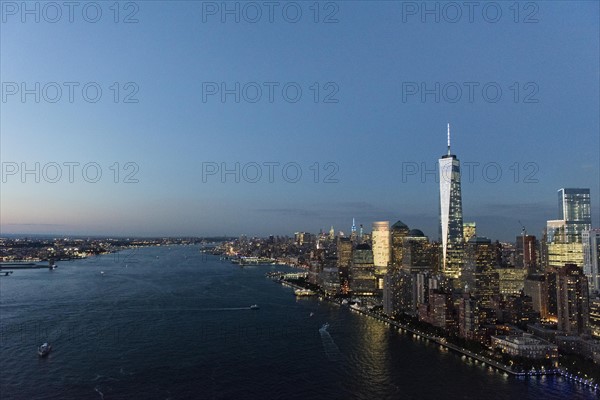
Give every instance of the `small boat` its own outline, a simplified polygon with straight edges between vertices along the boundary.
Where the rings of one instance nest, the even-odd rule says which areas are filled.
[[[250,306],[250,309],[253,310],[258,310],[259,308],[260,307],[256,304],[254,304]]]
[[[102,271],[100,272],[101,276],[104,276],[105,272],[104,274],[104,271]]]
[[[319,332],[326,332],[329,327],[329,325],[330,324],[326,323],[324,324],[323,324],[321,328],[320,327]]]
[[[314,312],[311,312],[309,315],[309,317],[312,317],[314,314]]]
[[[53,270],[57,268],[57,265],[53,263],[53,265],[52,263],[49,267],[50,270]]]
[[[44,343],[38,347],[38,354],[40,357],[44,357],[48,355],[51,352],[52,348],[52,347],[48,342]]]

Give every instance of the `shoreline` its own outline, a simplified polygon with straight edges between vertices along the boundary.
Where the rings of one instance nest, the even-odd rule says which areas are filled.
[[[378,314],[369,311],[356,306],[350,305],[349,309],[363,315],[377,320],[387,325],[395,327],[397,331],[405,334],[410,333],[414,336],[421,337],[455,353],[460,354],[490,367],[498,372],[502,372],[515,377],[527,377],[551,375],[558,375],[575,382],[583,385],[596,392],[600,389],[600,384],[596,384],[576,375],[571,374],[559,367],[554,369],[548,370],[544,369],[540,370],[533,370],[521,372],[513,371],[511,367],[489,358],[460,347],[447,341],[446,338],[430,335],[419,331],[407,325]],[[301,286],[282,280],[278,280],[272,279],[273,281],[289,287],[302,289]],[[339,301],[327,297],[319,296],[319,301],[326,301],[332,304],[341,305]]]

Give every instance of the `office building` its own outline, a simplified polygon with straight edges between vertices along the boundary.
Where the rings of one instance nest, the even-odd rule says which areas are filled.
[[[600,292],[600,229],[584,230],[582,234],[584,261],[584,272],[588,279],[590,292]]]
[[[456,156],[451,154],[450,145],[450,127],[448,123],[448,139],[447,154],[443,156],[439,160],[440,204],[440,228],[442,252],[441,263],[441,270],[447,277],[456,279],[460,277],[463,254],[463,227],[462,204],[460,163]]]
[[[568,334],[582,334],[587,332],[589,320],[589,306],[588,283],[586,276],[583,273],[583,269],[571,264],[567,264],[558,270],[556,277],[557,303],[557,311],[558,329]]]

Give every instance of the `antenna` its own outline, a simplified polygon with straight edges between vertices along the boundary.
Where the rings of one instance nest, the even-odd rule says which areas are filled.
[[[523,262],[523,268],[525,269],[529,269],[528,263],[526,261],[526,234],[527,236],[526,228],[521,222],[520,220],[518,221],[522,228],[523,246],[522,252]]]
[[[447,141],[448,155],[451,155],[450,146],[450,125],[448,122],[447,127]]]

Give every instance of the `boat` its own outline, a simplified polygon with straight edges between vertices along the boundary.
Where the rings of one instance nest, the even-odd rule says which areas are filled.
[[[259,308],[260,307],[256,304],[254,304],[250,306],[250,309],[253,310],[258,310]]]
[[[53,265],[52,263],[49,267],[50,270],[53,270],[57,268],[57,265],[53,263]]]
[[[38,354],[40,357],[44,357],[48,355],[51,351],[52,350],[52,346],[48,343],[46,342],[44,343],[38,347]]]
[[[330,324],[326,323],[324,324],[323,324],[321,328],[318,330],[321,332],[326,332],[329,327],[329,325]]]
[[[341,303],[343,305],[348,305],[349,303],[347,299],[343,299]]]
[[[309,289],[296,289],[294,292],[296,296],[311,296],[316,295],[316,292],[313,291]]]

